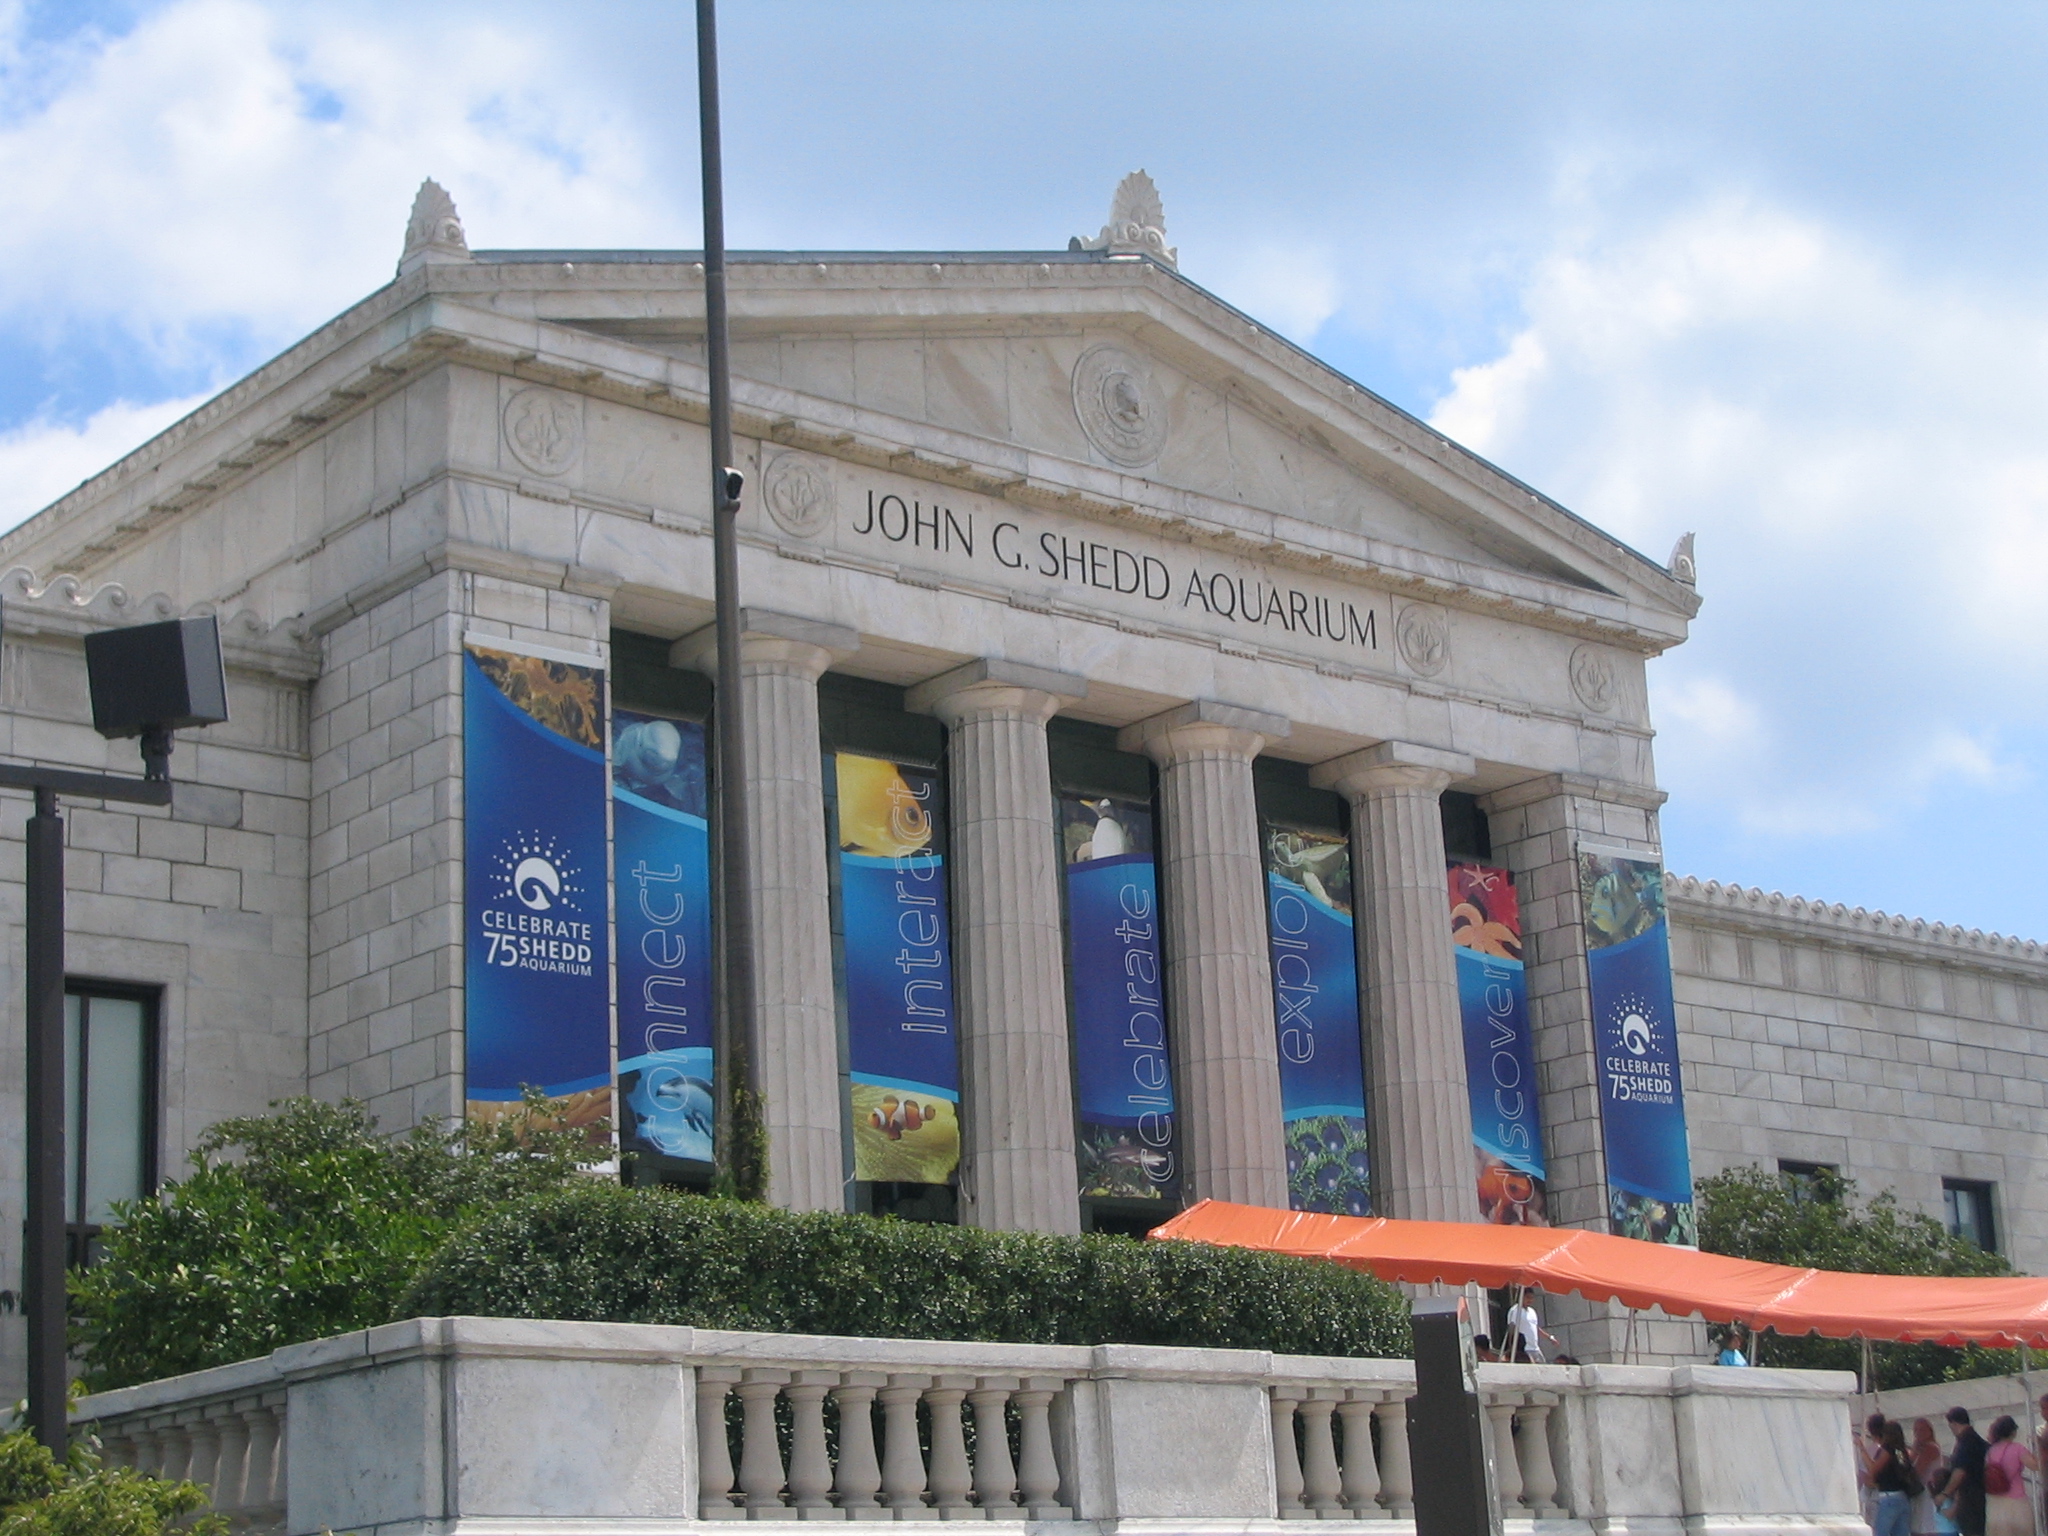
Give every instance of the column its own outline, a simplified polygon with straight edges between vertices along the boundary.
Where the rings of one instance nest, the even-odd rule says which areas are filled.
[[[817,680],[833,661],[858,649],[858,637],[850,629],[763,610],[743,609],[740,667],[750,799],[748,824],[753,867],[752,910],[756,951],[756,1030],[770,1161],[770,1200],[792,1210],[845,1210],[845,1177],[825,839]],[[670,663],[716,673],[715,633],[708,628],[686,637],[671,648]]]
[[[1455,962],[1451,941],[1440,796],[1448,785],[1475,772],[1471,758],[1405,743],[1386,742],[1317,766],[1312,782],[1341,792],[1351,801],[1356,925],[1374,1144],[1374,1209],[1378,1214],[1409,1219],[1464,1221],[1477,1219],[1474,1159]]]
[[[1160,778],[1162,900],[1170,1027],[1177,1058],[1189,1199],[1212,1198],[1283,1208],[1288,1204],[1265,895],[1251,763],[1267,741],[1287,736],[1290,724],[1278,715],[1198,700],[1127,727],[1118,738],[1122,750],[1146,752],[1158,766]]]
[[[1057,836],[1045,724],[1062,705],[1086,696],[1083,678],[1011,662],[982,659],[914,687],[906,698],[910,708],[935,713],[948,728],[949,842],[956,991],[961,1033],[963,1156],[960,1183],[962,1220],[992,1230],[1080,1231],[1068,1014],[1064,980]]]

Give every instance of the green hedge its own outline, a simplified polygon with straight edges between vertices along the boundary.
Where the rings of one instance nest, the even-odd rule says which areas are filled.
[[[400,1315],[468,1315],[657,1323],[812,1334],[1093,1345],[1105,1343],[1251,1348],[1310,1355],[1405,1357],[1411,1351],[1406,1304],[1388,1285],[1334,1264],[1189,1243],[993,1232],[836,1214],[795,1215],[756,1205],[594,1181],[515,1202],[456,1235],[423,1267],[398,1309]]]

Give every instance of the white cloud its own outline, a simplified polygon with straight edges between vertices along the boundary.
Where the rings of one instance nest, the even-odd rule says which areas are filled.
[[[1326,247],[1310,244],[1258,241],[1244,248],[1223,253],[1220,260],[1208,261],[1200,279],[1241,309],[1299,344],[1308,345],[1326,321],[1338,312],[1343,302],[1343,287],[1333,254]]]
[[[40,418],[0,433],[0,533],[5,531],[133,450],[204,402],[205,394],[144,405],[120,400],[102,408],[78,426]]]

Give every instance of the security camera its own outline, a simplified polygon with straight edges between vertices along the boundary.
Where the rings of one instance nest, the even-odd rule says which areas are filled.
[[[743,473],[739,469],[728,467],[723,470],[722,479],[722,492],[725,503],[730,507],[737,507],[741,499],[745,481]]]

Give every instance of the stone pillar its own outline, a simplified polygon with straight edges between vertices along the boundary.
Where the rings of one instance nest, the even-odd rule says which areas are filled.
[[[1469,757],[1399,742],[1388,742],[1318,765],[1311,781],[1343,793],[1351,804],[1356,926],[1375,1152],[1374,1211],[1407,1220],[1469,1221],[1479,1216],[1455,960],[1451,940],[1440,796],[1451,781],[1471,777],[1475,765]]]
[[[1267,741],[1288,735],[1288,721],[1263,712],[1198,700],[1129,726],[1119,736],[1120,747],[1149,754],[1160,769],[1162,900],[1169,1015],[1178,1070],[1189,1199],[1212,1198],[1283,1208],[1288,1204],[1270,957],[1252,761]]]
[[[756,951],[756,1037],[769,1147],[771,1202],[792,1210],[844,1210],[846,1203],[836,1007],[832,966],[817,680],[833,661],[858,649],[858,637],[849,628],[747,608],[741,612],[741,685],[746,716],[750,843],[753,863],[752,910]],[[671,650],[671,663],[715,673],[715,633],[708,628],[683,638]]]
[[[947,726],[952,915],[963,1080],[961,1210],[965,1223],[990,1229],[1079,1232],[1079,1208],[1057,842],[1045,723],[1063,704],[1086,696],[1087,683],[1079,677],[1000,660],[983,659],[910,689],[908,706],[936,714]]]

